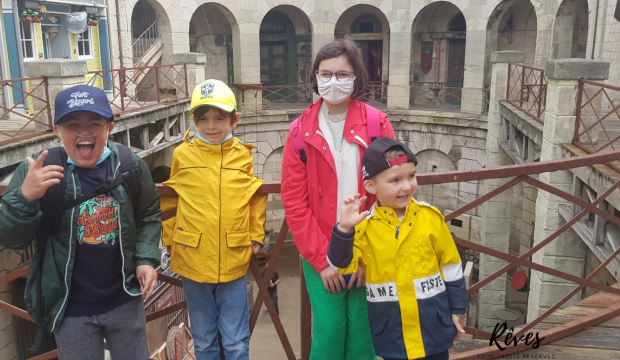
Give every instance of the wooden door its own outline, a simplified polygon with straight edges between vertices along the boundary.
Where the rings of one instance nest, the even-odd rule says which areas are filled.
[[[264,85],[281,85],[288,84],[287,59],[287,43],[281,42],[275,43],[262,43],[260,46],[260,61],[261,83]]]
[[[462,87],[463,85],[464,74],[465,56],[465,40],[449,40],[449,52],[448,75],[447,85],[450,87]]]

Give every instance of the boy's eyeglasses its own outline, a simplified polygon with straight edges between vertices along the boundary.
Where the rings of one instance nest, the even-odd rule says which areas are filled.
[[[333,73],[329,71],[321,70],[323,71],[316,71],[317,78],[322,82],[329,82],[334,76],[338,82],[344,83],[348,82],[354,79],[354,73],[353,73],[346,71],[340,71]]]
[[[56,125],[61,129],[76,136],[81,137],[95,137],[108,128],[108,124],[93,123],[83,126],[78,124]]]

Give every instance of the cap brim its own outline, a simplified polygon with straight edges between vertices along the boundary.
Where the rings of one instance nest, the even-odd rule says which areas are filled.
[[[84,111],[98,114],[105,118],[110,122],[113,122],[114,118],[114,114],[113,113],[105,112],[106,111],[87,109],[89,110],[83,109],[72,109],[56,117],[54,121],[54,125],[57,125],[63,118],[64,117],[70,114],[75,112]]]
[[[205,103],[198,105],[193,108],[192,107],[188,113],[188,116],[191,116],[195,110],[201,107],[208,106],[215,107],[229,113],[236,109],[235,108],[227,105],[216,103]]]

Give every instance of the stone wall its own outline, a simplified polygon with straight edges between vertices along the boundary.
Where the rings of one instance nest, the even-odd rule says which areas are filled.
[[[13,360],[17,360],[17,348],[13,324],[12,315],[6,311],[0,310],[0,359]],[[16,269],[22,262],[22,252],[9,249],[0,248],[0,276],[8,273]],[[12,283],[0,285],[0,301],[12,303],[13,292],[12,291]]]
[[[601,262],[592,251],[588,250],[586,256],[585,271],[584,276],[588,276],[592,273],[594,269],[601,265]],[[612,285],[618,282],[607,269],[602,269],[591,281],[601,284],[606,285]],[[583,289],[582,298],[588,297],[599,292],[599,290],[593,289],[589,287]]]
[[[388,111],[397,139],[408,145],[418,157],[418,173],[478,169],[486,165],[485,145],[486,139],[486,123],[477,118],[451,113],[429,112],[420,111],[392,112]],[[299,111],[271,110],[245,114],[234,133],[243,141],[258,146],[254,151],[254,170],[257,176],[266,181],[281,181],[281,171],[282,153],[291,120],[299,117]],[[478,197],[483,187],[475,181],[431,186],[420,186],[416,194],[416,199],[426,201],[436,206],[443,211],[455,210]],[[271,241],[275,243],[284,215],[280,194],[270,194],[267,210],[266,230],[273,234]],[[473,209],[467,214],[478,215],[478,209]]]
[[[512,211],[510,236],[509,251],[511,255],[520,256],[532,247],[535,219],[535,213],[536,199],[538,192],[537,188],[525,183],[521,183],[513,188]],[[529,268],[521,266],[517,268],[529,273]]]

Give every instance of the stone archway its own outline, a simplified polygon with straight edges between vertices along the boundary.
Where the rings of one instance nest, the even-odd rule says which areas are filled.
[[[411,106],[416,108],[434,106],[440,106],[446,110],[460,110],[462,90],[464,81],[467,25],[465,19],[460,9],[452,3],[440,1],[431,4],[422,9],[413,22],[412,31],[412,58],[411,65],[412,83]]]
[[[205,70],[205,79],[217,79],[225,82],[231,84],[235,82],[235,74],[239,74],[239,69],[235,65],[235,59],[233,55],[237,53],[234,48],[238,47],[239,37],[239,28],[236,20],[234,16],[228,9],[221,5],[216,3],[207,3],[198,7],[193,14],[189,26],[189,40],[190,52],[204,53],[206,55]]]
[[[387,87],[389,75],[390,31],[389,21],[386,16],[380,9],[370,5],[360,4],[351,7],[343,12],[336,23],[334,34],[336,39],[352,40],[357,44],[369,75],[369,82],[367,90],[359,99],[379,108],[385,107],[387,103]]]
[[[304,104],[303,107],[312,102],[312,92],[310,84],[312,73],[312,23],[306,14],[298,8],[290,5],[280,5],[269,11],[264,17],[260,26],[260,77],[262,85],[266,86],[267,90],[263,92],[263,105],[270,108],[285,107],[295,104]]]
[[[565,58],[586,58],[586,53],[589,25],[589,13],[587,0],[564,0],[559,8],[555,19],[553,32],[552,57],[560,59]]]
[[[140,0],[136,2],[131,15],[131,33],[133,65],[140,66],[152,65],[158,63],[168,64],[172,62],[172,31],[169,17],[163,6],[156,0]],[[154,47],[160,46],[161,43],[161,52],[153,51]],[[147,59],[143,58],[152,54],[154,57]],[[124,66],[130,67],[129,63]]]

